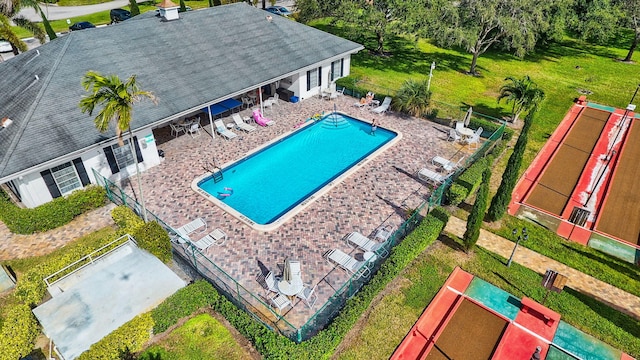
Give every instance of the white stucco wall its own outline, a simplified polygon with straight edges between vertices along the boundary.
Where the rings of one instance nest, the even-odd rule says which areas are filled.
[[[307,71],[302,72],[299,74],[298,85],[299,93],[295,93],[302,99],[306,99],[314,96],[318,96],[322,89],[329,88],[332,82],[330,80],[329,75],[331,71],[331,61],[321,64],[322,72],[322,85],[318,87],[313,88],[308,91],[306,90],[307,78]],[[347,77],[350,73],[350,56],[346,56],[344,59],[343,68],[343,72],[342,77]],[[332,61],[336,61],[340,59],[335,59]]]
[[[135,164],[129,166],[116,174],[112,174],[106,157],[104,153],[103,148],[116,143],[116,140],[114,142],[102,145],[101,147],[92,149],[79,156],[82,160],[91,183],[95,184],[96,180],[92,169],[94,169],[102,175],[117,183],[121,180],[129,176],[134,176],[136,172]],[[52,197],[40,173],[43,170],[38,170],[14,180],[14,184],[18,187],[24,205],[31,208],[43,204],[52,200]],[[161,161],[158,155],[155,141],[151,129],[133,133],[137,138],[144,161],[139,164],[140,170],[142,172],[154,166],[158,165]],[[61,164],[72,161],[72,157],[63,161],[50,165],[49,169]]]

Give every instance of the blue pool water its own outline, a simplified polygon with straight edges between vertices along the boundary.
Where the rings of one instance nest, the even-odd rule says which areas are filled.
[[[465,294],[489,308],[512,320],[515,319],[520,309],[520,301],[512,295],[505,291],[475,276],[466,290]]]
[[[371,128],[369,124],[342,114],[329,114],[320,121],[304,127],[288,136],[265,148],[224,168],[222,181],[215,184],[211,176],[197,183],[200,188],[242,214],[256,224],[271,224],[297,205],[308,199],[316,192],[397,136],[397,133],[384,129],[378,128],[374,135],[370,134]]]

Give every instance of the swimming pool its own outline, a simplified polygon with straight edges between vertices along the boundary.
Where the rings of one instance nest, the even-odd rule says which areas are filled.
[[[275,229],[333,186],[356,170],[374,155],[379,153],[399,139],[399,133],[379,127],[373,136],[370,124],[341,113],[333,113],[316,122],[308,122],[291,133],[270,142],[240,160],[222,167],[223,180],[216,183],[210,173],[193,180],[192,187],[198,192],[228,212],[256,229],[267,231]]]

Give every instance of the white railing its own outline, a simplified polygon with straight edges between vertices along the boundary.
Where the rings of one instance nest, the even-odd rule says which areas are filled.
[[[44,281],[48,287],[65,278],[108,254],[130,242],[137,246],[135,240],[128,234],[126,234],[113,241],[95,250],[89,254],[74,262],[66,266],[60,270],[44,278]],[[101,253],[104,249],[108,248],[119,241],[123,241],[121,244],[108,251]],[[51,282],[49,282],[51,278],[54,278],[67,271],[69,272]],[[68,270],[78,265],[79,264],[83,264],[70,271]]]

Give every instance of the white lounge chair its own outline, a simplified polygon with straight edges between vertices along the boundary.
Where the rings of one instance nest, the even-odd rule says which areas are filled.
[[[311,287],[307,285],[303,286],[303,289],[295,296],[297,297],[305,302],[306,305],[310,308],[312,308],[315,304],[318,298],[317,293],[316,295],[315,291],[317,287],[317,283],[315,286]]]
[[[207,246],[212,245],[222,245],[226,242],[227,238],[227,234],[225,232],[220,229],[215,229],[215,230],[211,232],[197,242],[202,242],[203,244],[207,244]]]
[[[373,238],[382,242],[386,242],[391,236],[395,232],[396,228],[394,225],[388,224],[389,225],[380,226],[375,232]]]
[[[246,132],[251,132],[256,130],[256,127],[253,126],[248,124],[243,121],[239,114],[233,114],[232,117],[237,128]]]
[[[387,257],[389,254],[388,250],[384,246],[384,244],[370,239],[362,234],[358,232],[352,232],[345,237],[346,242],[350,246],[358,248],[366,252],[372,252],[383,257]]]
[[[440,156],[435,156],[431,161],[433,165],[435,165],[439,166],[443,169],[448,172],[450,172],[456,169],[461,163],[464,158],[464,156],[460,158],[457,162],[454,162],[448,159],[444,158]]]
[[[176,232],[180,235],[187,235],[187,236],[195,232],[199,229],[201,228],[203,229],[198,232],[201,233],[207,230],[207,225],[203,218],[197,218],[196,219],[176,229]]]
[[[371,110],[372,112],[380,114],[385,112],[388,110],[392,100],[392,98],[387,96],[383,101],[383,103],[379,106]]]
[[[419,179],[428,183],[431,183],[436,186],[444,182],[451,174],[442,174],[426,168],[422,168],[418,173],[418,177]]]
[[[326,252],[323,256],[327,261],[340,267],[349,274],[353,276],[357,279],[363,276],[367,278],[370,274],[370,271],[365,262],[363,261],[358,261],[351,256],[338,249],[334,249]]]
[[[229,140],[234,138],[238,136],[232,131],[226,128],[225,124],[220,120],[215,120],[214,123],[217,132],[222,136],[228,140]]]

